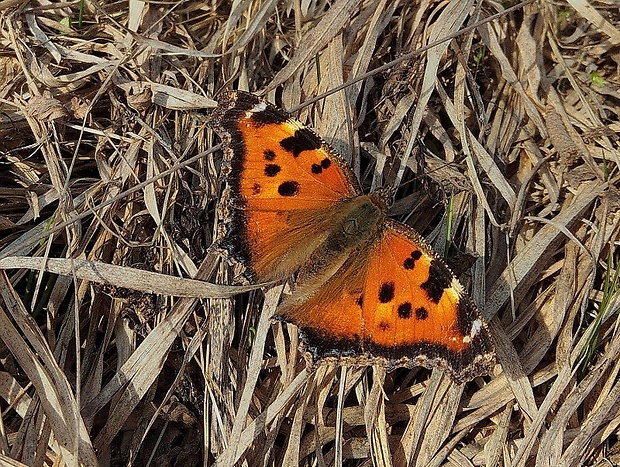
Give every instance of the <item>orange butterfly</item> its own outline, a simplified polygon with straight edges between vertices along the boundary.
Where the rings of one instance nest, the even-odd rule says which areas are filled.
[[[222,95],[210,123],[223,140],[225,155],[222,173],[227,182],[222,204],[227,217],[219,244],[245,268],[245,276],[252,283],[280,281],[296,276],[292,294],[283,300],[276,312],[280,318],[297,326],[311,362],[325,360],[357,365],[384,364],[389,370],[398,366],[440,368],[460,383],[489,372],[495,359],[486,324],[470,298],[445,264],[416,232],[407,226],[387,218],[387,194],[378,191],[364,196],[353,173],[343,158],[311,130],[273,105],[251,94],[238,91]]]

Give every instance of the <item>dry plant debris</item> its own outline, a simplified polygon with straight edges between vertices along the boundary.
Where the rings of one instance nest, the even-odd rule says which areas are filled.
[[[507,7],[497,2],[376,0],[203,2],[66,2],[0,1],[0,400],[0,457],[3,465],[416,465],[617,465],[620,461],[620,361],[618,244],[619,222],[620,11],[615,0],[529,2],[487,23],[479,23]],[[232,271],[210,247],[215,230],[221,155],[203,122],[221,89],[251,90],[297,113],[348,158],[366,190],[387,184],[400,187],[392,214],[413,226],[454,261],[491,323],[500,362],[493,375],[457,387],[439,372],[325,367],[308,373],[299,355],[296,329],[270,320],[283,287],[251,292],[226,286]],[[346,83],[344,88],[308,105],[301,104]]]

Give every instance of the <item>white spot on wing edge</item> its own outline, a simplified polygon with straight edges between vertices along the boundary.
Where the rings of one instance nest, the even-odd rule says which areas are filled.
[[[253,114],[259,113],[265,111],[267,108],[267,104],[264,102],[259,102],[251,109],[245,112],[245,118],[247,119],[251,118]]]
[[[463,287],[456,277],[453,276],[450,286],[450,288],[454,290],[459,297],[461,297],[464,293],[464,289]]]
[[[267,106],[265,102],[259,102],[258,104],[253,107],[250,111],[252,113],[259,113],[265,111],[267,108]]]
[[[465,293],[464,288],[455,276],[453,276],[449,287],[445,289],[444,293],[447,293],[450,298],[450,301],[454,302],[458,302]]]
[[[473,321],[471,330],[470,335],[473,338],[480,332],[483,326],[481,319],[477,319]]]
[[[463,340],[464,343],[470,343],[475,336],[480,332],[483,326],[481,319],[477,319],[472,322],[471,330],[469,335],[464,337]]]

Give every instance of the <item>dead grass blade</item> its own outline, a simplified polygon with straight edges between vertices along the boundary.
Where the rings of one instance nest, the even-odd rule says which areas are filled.
[[[342,27],[348,22],[356,8],[360,4],[360,0],[337,0],[322,18],[316,26],[308,31],[303,37],[303,43],[309,45],[309,47],[300,48],[298,52],[293,56],[288,64],[278,72],[267,87],[265,91],[266,93],[287,81],[296,71],[306,63],[337,34],[341,31]]]
[[[424,75],[418,97],[416,106],[410,121],[411,132],[409,141],[405,150],[401,157],[401,165],[396,180],[396,185],[400,184],[403,174],[417,137],[418,129],[433,91],[435,89],[440,62],[449,44],[445,42],[434,47],[428,51],[424,71]],[[450,2],[445,10],[443,10],[435,25],[430,30],[429,38],[428,42],[433,43],[437,40],[447,36],[461,27],[473,5],[473,0],[459,2]]]
[[[44,337],[24,307],[3,271],[0,275],[0,293],[2,297],[3,305],[0,309],[0,338],[16,357],[22,369],[27,375],[35,388],[44,413],[51,425],[51,432],[58,443],[53,445],[58,455],[66,459],[70,463],[92,465],[97,463],[96,456],[70,385],[52,353]],[[47,443],[53,443],[50,438]],[[24,340],[20,334],[24,333]]]
[[[256,289],[261,286],[232,286],[218,285],[196,280],[165,275],[143,270],[98,262],[74,259],[49,258],[37,257],[21,257],[0,258],[0,269],[11,269],[18,268],[39,270],[61,275],[72,276],[79,279],[102,284],[109,284],[147,293],[157,292],[172,296],[202,298],[227,298]]]

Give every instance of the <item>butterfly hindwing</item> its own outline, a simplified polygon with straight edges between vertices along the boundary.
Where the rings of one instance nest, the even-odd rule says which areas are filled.
[[[356,252],[331,279],[304,302],[295,296],[296,288],[291,298],[283,302],[282,318],[299,326],[308,350],[314,360],[331,359],[345,363],[351,360],[362,364],[383,363],[389,368],[400,366],[421,366],[444,369],[455,381],[462,382],[489,372],[493,361],[493,350],[486,325],[479,312],[454,275],[415,231],[401,224],[387,219],[385,227],[375,242],[362,252]]]

